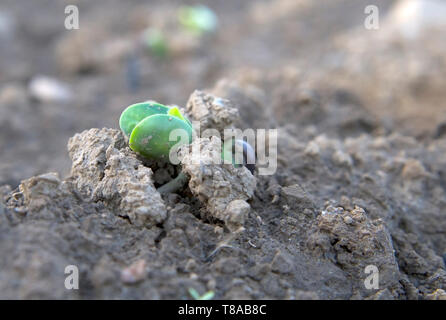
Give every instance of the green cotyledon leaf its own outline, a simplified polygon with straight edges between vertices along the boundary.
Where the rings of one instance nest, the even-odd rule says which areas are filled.
[[[129,140],[129,145],[131,149],[145,157],[152,159],[163,159],[168,160],[169,154],[172,147],[190,143],[192,140],[192,127],[191,123],[181,112],[177,106],[169,107],[165,106],[154,101],[148,101],[140,103],[134,104],[126,108],[121,115],[119,123],[121,129]],[[171,133],[176,134],[171,137]]]
[[[130,136],[129,143],[130,148],[145,157],[155,159],[168,159],[171,148],[179,143],[184,144],[188,144],[192,142],[192,128],[188,122],[177,117],[167,114],[156,114],[145,118],[135,126]],[[176,129],[180,130],[179,133],[183,137],[178,137],[172,141],[169,140],[171,133]]]
[[[169,108],[163,105],[153,101],[145,101],[147,102],[138,103],[131,105],[124,110],[121,115],[119,122],[120,127],[126,137],[130,137],[131,134],[134,128],[140,121],[149,116],[157,114],[166,114],[169,112]]]

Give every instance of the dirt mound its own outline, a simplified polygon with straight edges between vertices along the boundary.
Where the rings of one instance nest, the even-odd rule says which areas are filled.
[[[280,125],[278,171],[272,176],[252,176],[249,170],[226,165],[198,168],[188,155],[183,160],[183,169],[190,178],[189,185],[178,192],[161,196],[155,188],[177,175],[177,169],[149,163],[131,151],[121,133],[113,129],[90,129],[71,138],[68,147],[73,164],[71,174],[63,181],[53,172],[24,180],[16,191],[2,186],[3,201],[0,218],[0,251],[4,253],[0,263],[1,298],[189,298],[188,289],[193,288],[202,293],[214,290],[216,298],[242,299],[357,298],[381,299],[436,298],[446,286],[446,273],[442,254],[446,252],[444,211],[446,187],[444,183],[446,139],[438,139],[423,143],[397,133],[385,133],[380,122],[354,103],[354,99],[339,99],[326,92],[304,91],[292,77],[271,75],[273,102],[267,106],[251,99],[253,90],[261,94],[266,81],[253,79],[237,86],[237,98],[226,102],[243,114],[259,108],[272,108],[277,117],[272,121],[281,125],[283,114],[294,116],[299,126]],[[80,269],[80,290],[67,290],[63,287],[65,266],[73,264]],[[335,103],[354,118],[366,119],[360,127],[349,127],[349,117],[320,117],[320,112],[331,114]],[[367,289],[364,285],[368,265],[375,265],[379,271],[379,289]],[[206,151],[201,155],[203,163],[212,155],[215,138],[195,140]],[[220,85],[211,91],[222,90]]]

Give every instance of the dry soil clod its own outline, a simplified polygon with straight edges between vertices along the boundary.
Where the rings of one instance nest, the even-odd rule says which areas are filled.
[[[246,201],[252,197],[256,186],[256,178],[244,167],[236,168],[231,164],[217,164],[215,161],[221,157],[221,142],[218,137],[213,136],[210,138],[200,138],[195,140],[191,145],[182,147],[180,151],[180,155],[183,172],[190,176],[189,187],[192,192],[205,206],[210,218],[212,218],[224,221],[230,230],[235,230],[243,225],[251,206]],[[193,152],[193,150],[200,150],[200,153]]]
[[[73,162],[71,177],[81,193],[93,201],[102,201],[113,211],[120,216],[128,217],[132,223],[149,227],[164,222],[167,213],[165,205],[155,187],[152,180],[153,171],[144,165],[129,148],[125,147],[125,139],[120,131],[112,129],[91,129],[75,136],[70,139],[68,146],[70,156]]]

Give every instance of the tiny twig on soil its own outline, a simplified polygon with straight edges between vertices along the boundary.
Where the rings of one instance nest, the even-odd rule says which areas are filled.
[[[241,227],[235,231],[228,236],[224,238],[221,242],[218,243],[216,247],[208,256],[205,260],[208,261],[221,249],[226,247],[229,248],[235,248],[232,246],[228,244],[235,239],[238,235],[242,233],[245,229],[244,227]]]

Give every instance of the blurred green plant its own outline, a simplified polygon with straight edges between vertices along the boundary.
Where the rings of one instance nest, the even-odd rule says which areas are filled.
[[[218,26],[218,19],[215,13],[211,9],[206,6],[202,5],[196,5],[194,6],[183,6],[179,8],[178,13],[178,19],[180,24],[187,30],[198,35],[215,31]]]
[[[143,36],[143,42],[146,48],[154,55],[158,57],[163,58],[167,57],[169,53],[169,47],[168,42],[164,34],[161,30],[154,28],[149,28],[144,31]]]
[[[191,295],[193,299],[198,300],[211,300],[215,295],[214,291],[209,291],[202,295],[201,295],[193,288],[189,288],[188,290],[190,295]]]

